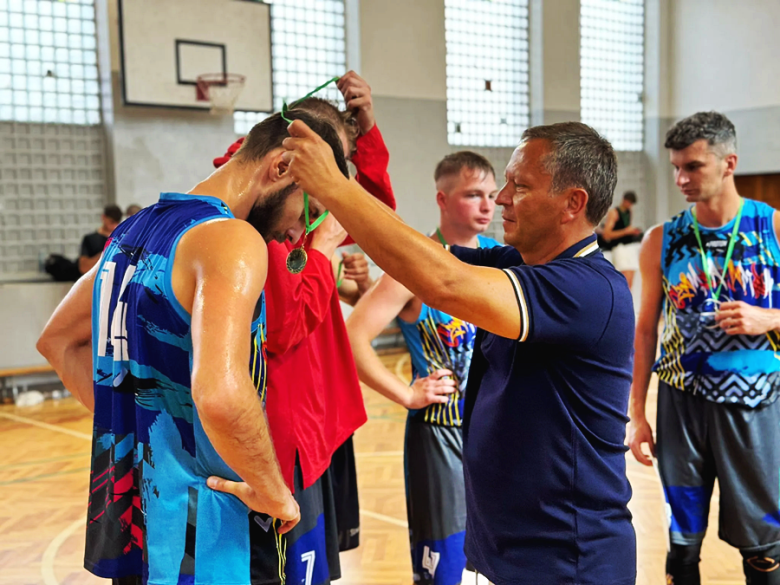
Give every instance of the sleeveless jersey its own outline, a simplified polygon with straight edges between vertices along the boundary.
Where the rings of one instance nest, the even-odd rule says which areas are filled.
[[[618,214],[618,218],[615,223],[613,229],[617,231],[629,227],[631,223],[632,214],[630,209],[624,211],[619,206],[615,208]],[[632,235],[627,235],[610,242],[613,248],[618,245],[625,244],[629,244],[637,241],[636,236]]]
[[[202,427],[191,394],[192,341],[190,329],[191,318],[174,296],[171,277],[174,256],[179,239],[190,229],[209,220],[234,218],[228,206],[216,198],[168,193],[162,195],[159,202],[122,223],[111,236],[98,269],[93,293],[92,332],[95,405],[92,464],[85,567],[95,574],[108,579],[141,574],[145,583],[168,584],[203,582],[223,584],[250,584],[250,561],[253,556],[254,526],[250,527],[253,514],[235,497],[210,490],[205,483],[210,474],[241,481],[214,450]],[[252,330],[251,374],[261,396],[265,395],[265,305],[261,297]]]
[[[398,322],[411,356],[413,377],[413,381],[431,374],[440,368],[452,371],[457,382],[458,390],[449,396],[448,402],[443,404],[432,404],[422,409],[410,410],[409,416],[435,425],[460,427],[462,423],[464,398],[476,331],[475,326],[423,304],[419,316],[415,322],[411,323],[398,318]],[[478,235],[478,244],[480,248],[491,248],[502,245],[493,239]]]
[[[693,227],[691,209],[685,210],[663,225],[662,264],[665,326],[661,342],[661,356],[654,367],[660,379],[673,387],[700,395],[711,401],[755,407],[765,401],[776,399],[775,389],[780,383],[780,336],[775,330],[759,336],[729,335],[715,325],[714,316],[717,307],[711,299],[721,282],[720,302],[741,301],[757,307],[780,308],[780,249],[773,225],[774,208],[760,202],[745,200],[733,254],[728,266],[724,267],[728,244],[736,218],[724,226],[716,228],[699,227],[714,290],[710,291]]]

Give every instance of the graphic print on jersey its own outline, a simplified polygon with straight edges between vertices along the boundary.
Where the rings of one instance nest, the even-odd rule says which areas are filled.
[[[662,355],[654,367],[660,379],[675,388],[699,394],[712,401],[740,404],[753,408],[768,398],[774,399],[775,390],[780,382],[780,335],[775,331],[756,336],[730,335],[716,326],[714,316],[721,302],[742,301],[754,306],[766,308],[780,308],[780,251],[774,231],[773,220],[774,210],[763,204],[746,199],[732,258],[727,266],[723,266],[733,223],[714,229],[700,228],[709,273],[714,290],[710,290],[697,241],[694,233],[690,211],[683,212],[664,225],[662,261],[665,327],[661,342]],[[712,297],[722,282],[723,286],[717,303]]]
[[[120,225],[104,252],[93,293],[93,348],[95,404],[92,473],[85,566],[97,576],[109,578],[142,575],[144,582],[172,584],[197,582],[224,583],[250,583],[251,534],[248,508],[237,499],[207,489],[204,482],[209,475],[238,479],[215,451],[203,429],[193,403],[191,391],[192,341],[190,333],[190,317],[176,299],[171,285],[171,269],[176,246],[183,234],[200,223],[233,216],[222,201],[207,197],[163,194],[159,202]],[[265,306],[261,297],[257,318],[252,325],[252,361],[248,366],[261,398],[265,392]],[[221,525],[217,540],[197,530]],[[272,569],[279,576],[279,562]]]

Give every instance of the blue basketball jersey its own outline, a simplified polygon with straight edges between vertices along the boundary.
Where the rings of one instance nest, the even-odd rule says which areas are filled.
[[[250,510],[235,497],[210,490],[205,483],[210,475],[241,481],[215,451],[201,425],[191,394],[192,339],[191,318],[173,294],[171,275],[177,243],[188,230],[207,221],[234,218],[228,206],[217,198],[165,193],[159,202],[122,223],[111,236],[98,267],[93,294],[92,332],[95,405],[91,481],[85,566],[96,575],[109,578],[143,574],[145,584],[176,585],[186,583],[249,584],[252,547],[250,540]],[[252,375],[261,397],[265,395],[265,304],[261,297],[252,329]]]
[[[714,402],[740,404],[751,408],[776,397],[776,389],[780,384],[780,334],[775,331],[755,336],[727,334],[715,324],[714,317],[718,305],[712,301],[717,288],[723,283],[719,301],[741,301],[754,306],[766,308],[780,308],[780,249],[773,225],[774,208],[760,202],[745,200],[733,254],[728,266],[724,266],[729,241],[736,218],[724,226],[716,228],[700,227],[701,238],[714,290],[710,290],[693,226],[690,208],[682,212],[663,225],[662,264],[665,326],[661,341],[661,356],[654,367],[660,379],[675,388],[694,393]]]
[[[419,316],[415,322],[411,323],[398,318],[398,322],[411,356],[413,377],[413,381],[427,376],[440,369],[452,370],[459,389],[449,396],[448,402],[443,404],[433,404],[418,410],[410,410],[409,415],[429,423],[444,426],[461,426],[462,422],[464,397],[476,332],[475,326],[423,304]],[[493,239],[478,235],[478,247],[486,249],[502,245]]]

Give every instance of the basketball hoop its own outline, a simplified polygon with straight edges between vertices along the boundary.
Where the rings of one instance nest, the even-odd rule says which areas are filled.
[[[196,92],[197,101],[209,101],[211,104],[211,113],[215,115],[220,115],[231,114],[234,110],[235,104],[244,87],[246,79],[244,75],[228,73],[215,73],[211,74],[204,74],[197,77]]]

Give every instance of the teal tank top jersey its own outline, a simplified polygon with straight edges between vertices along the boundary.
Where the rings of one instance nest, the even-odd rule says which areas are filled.
[[[409,411],[409,416],[436,425],[458,427],[462,426],[463,408],[466,386],[476,333],[475,326],[423,304],[418,319],[411,324],[399,318],[398,322],[411,356],[413,380],[427,376],[440,369],[447,369],[452,371],[457,382],[458,390],[450,396],[447,403],[430,405],[426,408]],[[478,244],[480,248],[491,248],[502,245],[493,239],[479,235]]]
[[[738,225],[734,231],[737,218],[719,228],[699,227],[702,249],[697,241],[691,210],[685,210],[663,225],[662,264],[665,326],[661,344],[661,356],[654,366],[660,380],[677,389],[687,391],[718,403],[737,404],[752,408],[777,397],[776,389],[780,383],[780,335],[775,331],[755,336],[727,334],[715,324],[714,316],[721,302],[740,301],[762,308],[780,308],[780,249],[773,225],[774,208],[760,202],[745,199]],[[732,256],[724,267],[732,233],[736,233]]]
[[[145,584],[172,585],[201,583],[247,585],[252,581],[250,562],[260,554],[261,536],[251,520],[254,514],[236,497],[209,489],[205,483],[210,474],[241,481],[216,452],[205,433],[192,398],[191,373],[193,354],[190,316],[175,298],[170,278],[177,244],[187,231],[207,221],[234,218],[227,204],[215,198],[165,193],[159,202],[123,222],[112,234],[97,270],[93,296],[93,364],[95,407],[85,567],[100,577],[113,578],[141,575]],[[252,337],[251,372],[260,397],[265,397],[265,302],[261,297],[250,333]]]

